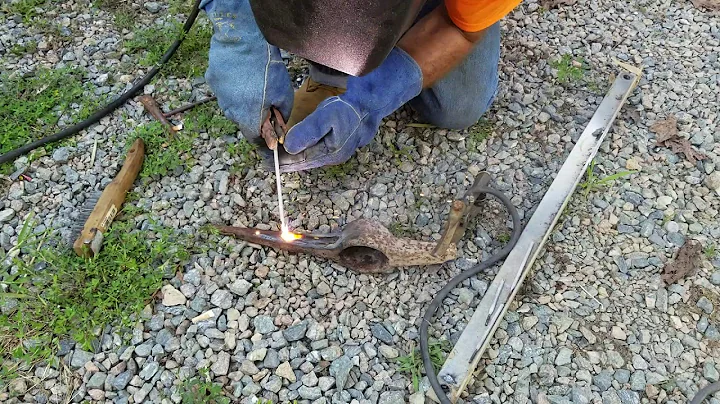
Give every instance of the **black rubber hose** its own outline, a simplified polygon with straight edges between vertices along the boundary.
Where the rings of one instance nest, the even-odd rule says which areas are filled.
[[[490,267],[506,257],[516,244],[520,236],[522,229],[520,225],[520,219],[517,210],[507,196],[500,191],[490,188],[481,188],[480,192],[495,196],[504,205],[512,219],[513,227],[511,238],[503,249],[486,260],[476,265],[472,268],[457,275],[453,278],[439,291],[431,302],[423,317],[420,327],[420,349],[422,357],[423,365],[431,386],[435,394],[442,404],[451,404],[438,380],[434,367],[430,357],[428,338],[428,329],[429,325],[442,302],[455,287],[465,280],[473,276]]]
[[[707,386],[698,391],[698,392],[688,404],[699,404],[703,403],[706,399],[710,398],[714,393],[720,392],[720,380]]]
[[[3,164],[29,152],[46,144],[58,141],[76,134],[92,125],[96,123],[122,105],[126,102],[151,81],[161,68],[174,54],[177,50],[187,34],[192,27],[199,13],[199,5],[201,0],[196,0],[190,14],[183,27],[183,31],[180,37],[176,39],[163,56],[159,63],[154,67],[138,82],[132,87],[116,99],[81,122],[71,127],[66,128],[61,131],[10,151],[0,156],[0,164]]]

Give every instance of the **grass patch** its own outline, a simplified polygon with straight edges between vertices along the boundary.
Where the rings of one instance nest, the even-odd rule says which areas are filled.
[[[177,132],[171,140],[164,126],[160,122],[153,121],[153,122],[139,126],[136,129],[127,139],[126,149],[129,149],[131,145],[138,137],[142,138],[145,144],[145,159],[140,174],[140,178],[148,178],[157,179],[170,173],[181,167],[187,169],[192,166],[193,160],[189,153],[192,148],[193,136],[185,131]]]
[[[181,384],[180,389],[182,404],[198,404],[202,403],[215,404],[230,404],[230,399],[224,395],[220,384],[213,383],[210,378],[206,368],[199,369],[200,377],[195,377],[186,380]]]
[[[12,47],[10,51],[12,54],[19,57],[30,53],[35,53],[37,49],[37,42],[28,42],[22,45],[17,44]]]
[[[53,133],[59,129],[58,125],[61,115],[69,116],[68,124],[88,117],[100,103],[100,99],[88,100],[86,93],[92,90],[91,84],[83,82],[84,70],[72,68],[62,69],[38,69],[32,76],[22,77],[5,74],[0,77],[0,144],[0,153],[4,153]],[[7,174],[13,168],[9,162],[0,167],[0,173]],[[48,145],[46,151],[59,145],[55,143],[54,145]]]
[[[557,70],[557,78],[560,83],[565,83],[577,81],[583,79],[585,62],[581,59],[575,59],[569,54],[565,54],[558,60],[549,62],[551,67]]]
[[[422,357],[419,348],[415,348],[409,354],[395,358],[399,365],[398,369],[399,371],[410,375],[413,384],[413,388],[415,392],[419,391],[419,385],[424,369],[422,361]],[[429,347],[430,357],[436,373],[444,362],[451,348],[448,341],[429,340]]]
[[[207,61],[212,31],[212,26],[199,17],[197,21],[185,38],[177,53],[169,60],[160,73],[162,75],[170,75],[189,78],[201,76],[207,68]],[[157,65],[172,42],[181,36],[183,23],[176,21],[171,24],[160,27],[156,26],[142,29],[134,33],[133,39],[125,41],[124,46],[129,53],[142,54],[139,58],[139,65],[149,67]]]
[[[493,124],[482,117],[475,125],[468,129],[467,145],[470,150],[477,151],[480,144],[488,138],[489,138],[492,133]]]
[[[593,160],[588,167],[586,171],[586,180],[578,185],[584,190],[584,196],[587,197],[590,192],[594,192],[607,186],[611,183],[619,179],[631,175],[637,171],[623,171],[600,178],[595,175],[594,171],[595,165],[595,161]]]
[[[238,132],[238,128],[233,122],[226,118],[215,102],[208,103],[199,105],[186,112],[183,122],[184,130],[196,133],[207,133],[212,136],[217,137],[234,134]]]
[[[186,113],[183,122],[184,127],[183,132],[188,132],[194,134],[207,133],[211,136],[215,137],[219,137],[227,135],[235,135],[239,129],[233,122],[226,118],[215,102],[198,105]],[[232,171],[236,173],[242,172],[245,168],[255,165],[261,158],[257,154],[257,146],[249,142],[244,138],[240,138],[237,142],[226,144],[226,150],[231,157],[235,159],[233,166]]]
[[[29,22],[33,18],[39,14],[36,8],[43,6],[49,1],[47,0],[20,0],[14,3],[4,2],[0,6],[0,11],[9,15],[20,15],[25,23]]]
[[[14,269],[3,274],[0,298],[4,308],[0,316],[0,350],[2,357],[0,368],[0,380],[15,377],[17,369],[42,361],[56,364],[59,359],[53,355],[62,339],[71,338],[85,350],[91,350],[98,331],[109,325],[128,326],[161,286],[163,277],[174,272],[176,266],[188,258],[191,244],[170,229],[155,226],[147,230],[137,230],[133,220],[122,220],[127,216],[124,209],[105,236],[103,248],[97,257],[88,259],[79,257],[56,235],[46,233],[38,236],[32,234],[32,220],[26,220],[15,247],[5,256],[0,256],[2,260],[11,260]]]

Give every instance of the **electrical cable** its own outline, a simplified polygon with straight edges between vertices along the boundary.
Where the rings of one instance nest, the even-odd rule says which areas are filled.
[[[470,269],[459,274],[454,277],[439,291],[431,302],[423,317],[420,327],[420,348],[423,365],[431,386],[436,396],[442,404],[451,404],[451,402],[444,392],[435,373],[434,366],[430,357],[428,330],[429,325],[442,302],[455,287],[465,280],[473,276],[490,267],[506,257],[516,244],[520,236],[522,229],[520,225],[520,219],[518,211],[507,196],[500,191],[490,188],[480,188],[481,193],[493,195],[504,205],[512,219],[513,227],[511,237],[506,246],[501,250],[484,261],[476,265]]]
[[[720,391],[720,380],[705,387],[698,391],[698,392],[688,404],[700,404],[717,392]]]
[[[29,152],[46,144],[58,141],[78,133],[96,123],[122,105],[133,96],[147,85],[174,54],[195,22],[200,10],[199,7],[201,0],[196,0],[192,10],[183,27],[182,34],[171,45],[161,59],[143,78],[115,100],[96,112],[86,119],[79,123],[54,134],[35,141],[0,155],[0,164],[3,164]]]

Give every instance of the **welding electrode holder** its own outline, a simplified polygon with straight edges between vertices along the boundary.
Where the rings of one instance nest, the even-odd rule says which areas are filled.
[[[278,143],[283,145],[287,131],[287,126],[279,110],[273,106],[270,108],[268,116],[261,126],[261,135],[265,141],[270,150],[274,150],[278,147]]]

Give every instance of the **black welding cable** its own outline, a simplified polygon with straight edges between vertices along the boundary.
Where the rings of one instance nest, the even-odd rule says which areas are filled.
[[[693,398],[688,404],[700,404],[717,392],[720,391],[720,380],[707,386],[700,390]]]
[[[71,127],[66,128],[61,131],[10,151],[0,156],[0,164],[3,164],[46,144],[58,141],[78,133],[96,123],[119,107],[141,90],[151,81],[165,63],[172,57],[179,47],[187,34],[193,25],[199,13],[199,5],[201,0],[196,0],[190,15],[184,24],[181,36],[174,41],[157,65],[156,65],[138,82],[132,87],[116,99],[81,122]]]
[[[479,192],[495,196],[504,205],[512,219],[513,227],[511,238],[504,248],[486,260],[476,265],[472,268],[457,275],[453,278],[439,291],[431,302],[423,317],[420,327],[420,349],[424,368],[432,388],[435,394],[442,404],[451,404],[438,380],[430,356],[428,338],[428,329],[429,325],[442,302],[455,287],[465,280],[485,270],[506,257],[516,244],[521,234],[520,218],[517,210],[508,197],[500,191],[490,188],[482,188]]]

